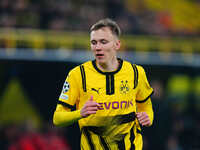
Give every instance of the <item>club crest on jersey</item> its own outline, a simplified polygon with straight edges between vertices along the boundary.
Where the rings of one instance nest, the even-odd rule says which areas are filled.
[[[62,93],[65,93],[69,91],[70,87],[69,83],[66,81],[65,80],[65,84],[64,82]]]
[[[130,89],[128,83],[128,81],[127,80],[123,81],[122,79],[120,87],[120,93],[124,94],[128,93]]]

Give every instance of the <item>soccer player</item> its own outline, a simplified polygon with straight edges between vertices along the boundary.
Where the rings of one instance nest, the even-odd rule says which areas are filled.
[[[54,114],[53,119],[54,124],[58,126],[66,126],[74,122],[78,121],[81,132],[81,150],[142,150],[142,144],[143,146],[141,131],[141,126],[150,126],[153,121],[153,114],[152,105],[150,97],[152,95],[153,91],[148,82],[144,69],[140,66],[121,59],[117,57],[117,52],[120,48],[120,42],[119,38],[120,34],[120,29],[116,22],[110,19],[102,19],[92,26],[90,30],[90,41],[91,49],[94,55],[95,59],[84,63],[76,67],[70,71],[67,77]],[[76,110],[70,110],[76,105]]]

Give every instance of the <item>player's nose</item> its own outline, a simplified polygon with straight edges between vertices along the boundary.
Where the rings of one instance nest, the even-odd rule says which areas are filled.
[[[102,44],[98,42],[95,47],[95,50],[101,50],[102,48]]]

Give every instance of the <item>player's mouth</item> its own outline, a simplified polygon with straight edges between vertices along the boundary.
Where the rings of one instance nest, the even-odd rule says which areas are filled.
[[[96,54],[96,57],[100,59],[104,57],[104,54]]]

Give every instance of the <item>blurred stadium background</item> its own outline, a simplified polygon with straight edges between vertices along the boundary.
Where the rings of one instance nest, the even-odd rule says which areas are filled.
[[[67,128],[57,128],[52,126],[52,116],[55,109],[57,100],[61,91],[63,83],[69,70],[82,62],[93,58],[89,46],[89,27],[99,19],[107,17],[115,19],[119,24],[122,29],[122,47],[119,56],[137,64],[143,65],[149,78],[151,84],[155,92],[152,98],[153,105],[155,112],[155,120],[153,126],[149,128],[144,128],[144,150],[200,150],[200,40],[200,0],[136,0],[87,0],[83,1],[79,0],[74,1],[70,0],[0,0],[0,150],[7,150],[79,150],[79,129],[77,124],[71,126]]]

